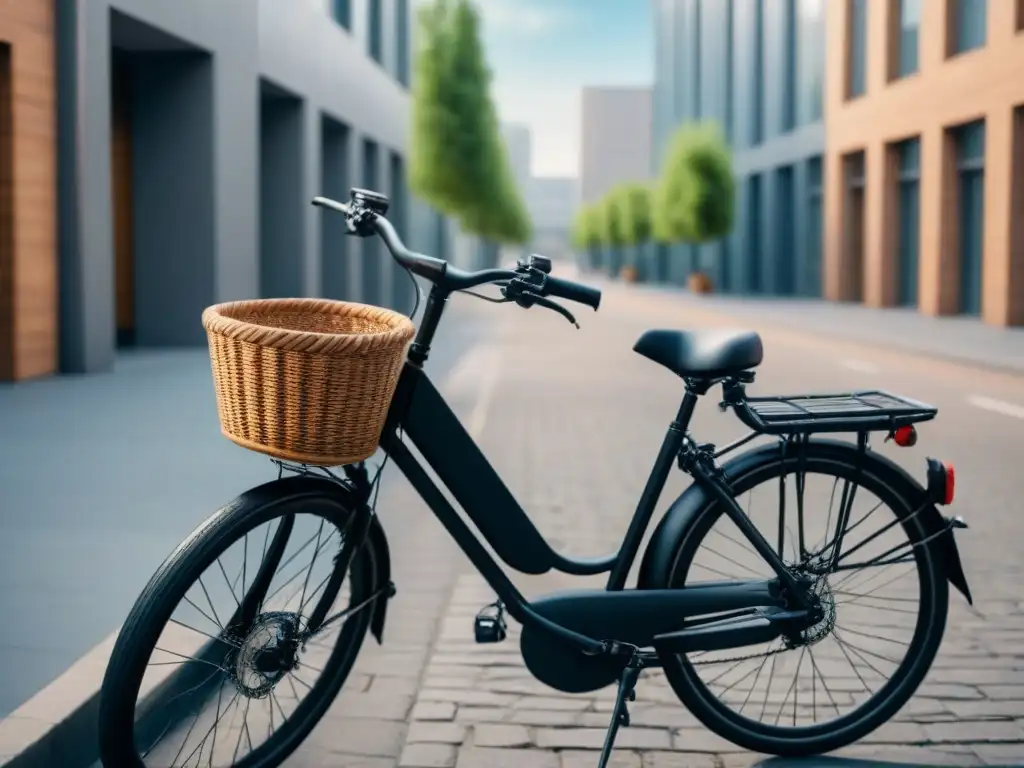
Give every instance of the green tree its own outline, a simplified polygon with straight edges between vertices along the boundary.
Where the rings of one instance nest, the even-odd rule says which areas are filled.
[[[491,78],[480,37],[480,16],[470,0],[454,0],[454,4],[436,0],[422,12],[421,32],[424,36],[419,62],[429,82],[414,91],[414,104],[420,100],[413,122],[415,139],[412,143],[417,185],[414,189],[427,191],[439,207],[458,218],[464,230],[496,242],[521,243],[529,239],[531,227],[524,201],[514,181],[490,91]]]
[[[624,241],[625,245],[639,246],[649,241],[652,230],[651,205],[651,193],[649,185],[634,182],[623,185],[617,192],[621,213]]]
[[[715,125],[682,126],[671,139],[664,165],[653,196],[653,236],[661,243],[683,242],[700,243],[716,240],[725,236],[732,230],[735,210],[735,185],[730,151],[721,133]]]
[[[585,251],[588,255],[590,267],[598,267],[600,259],[600,248],[602,239],[601,224],[601,211],[597,205],[586,205],[580,207],[574,217],[571,229],[571,237],[573,246],[578,250]]]
[[[449,53],[451,46],[450,11],[448,0],[435,0],[419,9],[418,16],[415,69],[411,91],[411,127],[409,159],[409,181],[411,190],[419,197],[445,213],[452,213],[457,206],[452,169],[453,154],[450,143],[446,140],[455,128],[455,108],[450,81]]]
[[[605,251],[604,265],[609,275],[614,276],[618,275],[624,261],[623,247],[628,243],[625,195],[621,186],[617,186],[609,191],[598,204],[601,240]]]

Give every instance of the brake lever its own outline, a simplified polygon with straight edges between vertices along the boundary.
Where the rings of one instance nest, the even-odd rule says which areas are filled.
[[[521,295],[532,303],[555,311],[559,313],[579,330],[580,326],[571,312],[561,305],[547,298],[534,293],[530,291],[524,291]]]

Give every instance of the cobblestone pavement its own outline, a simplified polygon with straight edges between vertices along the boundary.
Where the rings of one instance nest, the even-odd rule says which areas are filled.
[[[765,335],[767,355],[757,391],[838,391],[881,385],[940,405],[940,420],[922,430],[921,449],[894,456],[920,478],[925,452],[956,461],[961,490],[957,507],[973,526],[959,537],[966,568],[976,595],[973,609],[953,592],[946,638],[934,668],[912,701],[890,722],[857,744],[828,758],[799,765],[1024,765],[1024,616],[1019,589],[1019,501],[1024,487],[1009,458],[1023,448],[1022,424],[969,408],[964,399],[976,392],[1024,401],[1022,380],[937,362],[908,360],[905,355],[778,333]],[[712,324],[717,318],[682,313],[672,301],[611,291],[599,315],[583,314],[584,331],[576,332],[548,313],[516,313],[500,343],[503,364],[481,443],[522,504],[554,544],[569,554],[596,554],[616,547],[681,392],[678,380],[628,350],[644,327],[691,327]],[[595,695],[568,696],[534,682],[522,664],[514,631],[503,645],[479,646],[472,643],[472,616],[494,596],[480,578],[465,567],[448,605],[416,699],[399,765],[405,768],[595,766],[613,698],[610,688]],[[633,727],[620,731],[615,759],[617,766],[748,766],[766,760],[721,740],[696,722],[657,673],[644,673],[633,708]],[[742,433],[737,424],[705,402],[693,425],[697,435],[721,444]],[[565,576],[517,577],[517,583],[528,596],[592,582]],[[662,508],[684,487],[684,478],[673,472]]]

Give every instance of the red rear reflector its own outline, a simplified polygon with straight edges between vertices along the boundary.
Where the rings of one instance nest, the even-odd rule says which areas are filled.
[[[896,429],[893,435],[893,440],[898,446],[905,447],[910,447],[915,445],[917,441],[917,433],[914,425],[906,425]]]
[[[945,470],[945,491],[943,504],[948,505],[952,503],[955,495],[955,470],[953,465],[944,461],[943,466]]]

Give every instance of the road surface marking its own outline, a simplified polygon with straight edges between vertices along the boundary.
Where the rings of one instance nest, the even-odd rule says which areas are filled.
[[[1024,420],[1024,406],[1017,405],[1003,401],[983,396],[973,395],[967,398],[968,403],[978,408]]]
[[[476,441],[482,434],[499,377],[501,355],[495,348],[481,344],[474,347],[460,358],[447,377],[443,390],[448,397],[469,395],[472,391],[476,394],[473,409],[464,423],[468,432]]]
[[[878,373],[879,369],[877,365],[864,361],[853,359],[840,360],[839,365],[849,370],[870,374]]]

